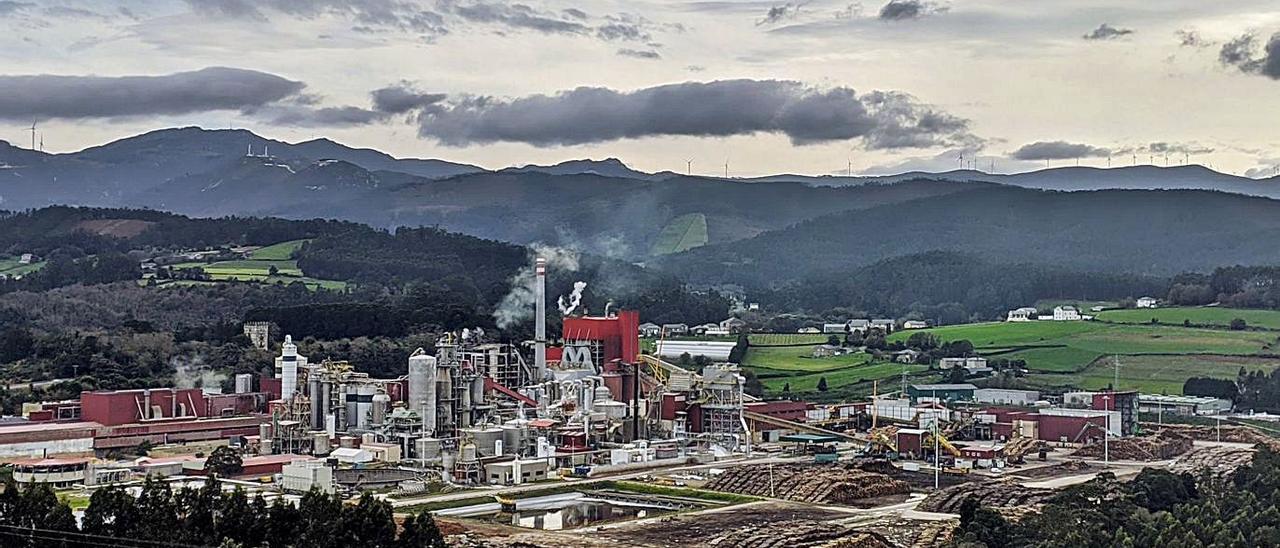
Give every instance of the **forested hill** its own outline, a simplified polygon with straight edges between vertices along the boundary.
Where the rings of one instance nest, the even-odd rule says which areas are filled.
[[[931,197],[854,212],[828,215],[742,241],[708,246],[665,258],[660,266],[698,281],[761,284],[800,279],[815,273],[861,267],[887,258],[937,250],[958,251],[1004,264],[1026,263],[1053,266],[1067,271],[1124,272],[1163,276],[1186,271],[1208,271],[1220,266],[1280,263],[1280,201],[1207,191],[1136,191],[1120,190],[1073,192],[1044,191],[1005,187],[971,190],[942,197]]]
[[[415,312],[404,318],[402,328],[416,322],[454,329],[469,326],[494,326],[493,312],[512,287],[513,277],[530,264],[536,252],[517,245],[449,232],[438,228],[401,228],[391,233],[351,222],[240,217],[201,219],[145,210],[56,207],[21,213],[0,213],[0,257],[34,254],[46,264],[18,279],[0,279],[0,292],[39,291],[80,283],[106,283],[140,279],[140,262],[160,262],[197,251],[216,251],[234,267],[236,252],[230,248],[298,242],[297,249],[278,266],[295,263],[302,277],[345,283],[342,301],[413,306]],[[570,292],[575,281],[587,281],[586,304],[598,312],[610,299],[620,306],[643,304],[649,317],[706,321],[722,319],[729,305],[718,297],[690,295],[675,277],[614,260],[561,249],[547,251],[562,260],[552,262],[547,289],[551,298]],[[661,302],[648,298],[656,294],[671,297]],[[214,283],[196,277],[190,283]],[[288,279],[271,282],[288,285]]]

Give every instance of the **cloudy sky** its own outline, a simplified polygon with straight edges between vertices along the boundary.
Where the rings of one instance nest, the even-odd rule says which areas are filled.
[[[642,170],[683,170],[690,158],[696,173],[745,176],[772,173],[880,173],[912,169],[951,169],[971,160],[981,170],[1018,171],[1051,165],[1207,164],[1225,172],[1270,176],[1280,162],[1277,98],[1280,88],[1280,3],[1272,1],[913,0],[839,1],[499,0],[0,0],[0,138],[29,147],[31,122],[36,120],[48,151],[71,151],[165,126],[243,127],[269,137],[293,141],[325,136],[350,145],[377,148],[399,156],[432,157],[496,167],[615,156]]]

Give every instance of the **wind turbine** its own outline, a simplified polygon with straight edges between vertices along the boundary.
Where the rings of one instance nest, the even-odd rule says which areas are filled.
[[[37,121],[34,119],[32,125],[30,129],[31,133],[31,150],[36,150],[36,135]]]
[[[724,178],[728,179],[729,175],[729,162],[728,158],[726,158],[724,166]]]
[[[689,159],[685,162],[687,162],[687,175],[691,175],[691,167],[693,159]]]

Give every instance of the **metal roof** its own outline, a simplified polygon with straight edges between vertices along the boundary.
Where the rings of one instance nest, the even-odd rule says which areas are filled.
[[[841,440],[837,436],[803,433],[797,433],[780,436],[778,441],[785,442],[810,443],[834,443]]]

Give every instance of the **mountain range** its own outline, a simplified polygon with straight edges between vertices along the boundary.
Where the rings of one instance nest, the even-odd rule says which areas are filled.
[[[547,243],[665,268],[700,283],[764,283],[863,267],[887,258],[937,250],[956,251],[1022,263],[1053,264],[1081,271],[1118,271],[1163,275],[1185,270],[1280,261],[1271,244],[1280,233],[1280,186],[1275,179],[1255,180],[1220,173],[1201,166],[1048,169],[1018,174],[992,174],[969,170],[858,177],[783,175],[743,179],[642,172],[615,158],[493,169],[435,159],[396,158],[375,150],[349,147],[323,138],[293,144],[265,138],[244,130],[209,130],[189,127],[154,131],[72,153],[48,154],[0,142],[0,209],[18,210],[58,204],[159,209],[195,216],[257,215],[300,219],[321,217],[356,221],[384,229],[426,225],[519,244]]]

